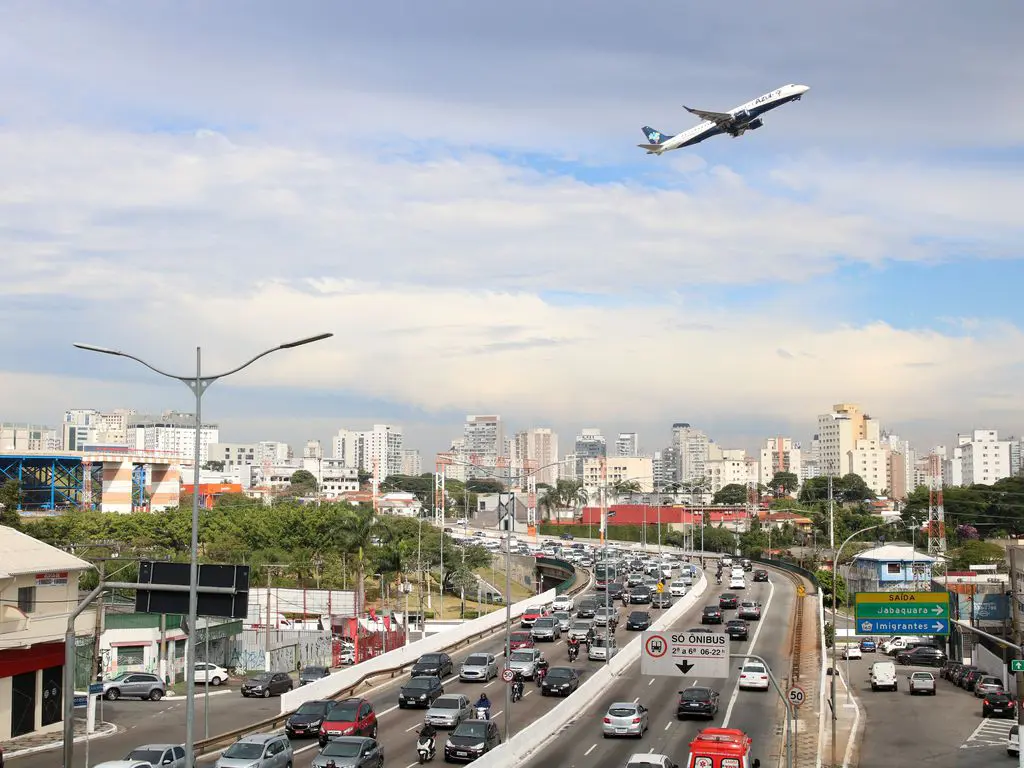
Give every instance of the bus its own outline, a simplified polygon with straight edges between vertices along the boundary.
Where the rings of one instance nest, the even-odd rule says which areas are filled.
[[[595,571],[595,588],[599,590],[605,590],[608,584],[617,580],[618,576],[617,570],[615,565],[609,565],[601,563],[596,566]]]

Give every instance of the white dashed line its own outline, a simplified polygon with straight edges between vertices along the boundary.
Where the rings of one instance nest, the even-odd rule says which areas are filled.
[[[671,721],[670,721],[666,723],[664,730],[667,731],[671,727],[672,723]]]
[[[398,705],[394,705],[387,709],[381,711],[377,713],[377,718],[379,718],[400,708]]]
[[[584,756],[588,756],[596,749],[597,745],[595,742],[585,753]]]

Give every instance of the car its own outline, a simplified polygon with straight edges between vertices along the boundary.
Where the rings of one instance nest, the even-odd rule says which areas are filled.
[[[739,599],[737,595],[728,592],[720,595],[719,600],[719,608],[724,609],[736,609],[738,606]]]
[[[572,611],[575,606],[574,598],[570,595],[557,595],[552,602],[552,609],[555,611]]]
[[[749,628],[746,621],[739,619],[728,620],[725,626],[725,632],[732,640],[746,640],[749,636]]]
[[[952,680],[954,674],[959,667],[963,666],[963,663],[952,660],[948,660],[939,671],[940,677],[947,680]]]
[[[614,702],[608,708],[602,720],[602,733],[605,738],[613,736],[631,736],[642,737],[649,727],[649,713],[646,707],[638,703],[628,702]]]
[[[909,685],[909,692],[911,696],[920,693],[930,695],[936,695],[936,681],[934,675],[929,672],[915,672],[908,675]]]
[[[513,650],[525,647],[530,648],[534,647],[534,640],[530,631],[514,631],[510,633],[510,648]]]
[[[539,664],[544,658],[541,652],[536,649],[519,649],[510,652],[507,666],[515,672],[518,672],[528,679],[534,679]]]
[[[147,744],[135,748],[126,756],[125,761],[145,762],[156,768],[185,768],[185,751],[183,745],[177,744]]]
[[[204,662],[196,662],[194,669],[194,676],[196,684],[207,684],[216,687],[229,680],[229,672],[224,668],[215,664]]]
[[[613,582],[608,584],[606,591],[609,601],[621,600],[625,591],[624,585],[620,582]]]
[[[384,762],[384,748],[376,739],[365,737],[343,737],[328,743],[312,761],[311,768],[383,768]]]
[[[350,697],[337,702],[326,715],[320,729],[319,736],[319,743],[322,748],[327,742],[336,738],[350,736],[366,736],[376,739],[378,728],[376,714],[372,704],[368,699],[357,697]]]
[[[541,686],[541,695],[546,696],[550,695],[567,696],[578,688],[580,683],[580,672],[572,667],[551,667],[545,676]]]
[[[463,721],[451,733],[444,747],[444,762],[472,762],[502,743],[497,721],[472,719]]]
[[[895,692],[898,690],[898,681],[894,662],[888,661],[884,662],[876,662],[872,664],[869,674],[869,679],[872,691],[877,691],[881,689],[889,689]]]
[[[738,683],[738,687],[742,690],[763,690],[767,691],[771,685],[767,669],[761,662],[747,662],[740,667],[740,673]]]
[[[618,650],[616,642],[614,637],[606,638],[602,636],[598,636],[588,647],[588,659],[592,661],[604,661],[610,658],[616,654]]]
[[[354,649],[342,649],[339,654],[337,660],[338,665],[343,666],[347,666],[355,664],[356,662]]]
[[[299,673],[299,683],[300,687],[307,684],[323,678],[329,676],[330,672],[329,668],[325,666],[307,666]]]
[[[682,580],[672,581],[669,587],[669,592],[672,597],[682,597],[686,595],[688,590],[688,585]]]
[[[632,755],[627,761],[626,768],[679,768],[678,764],[665,754],[642,753]],[[759,768],[759,765],[753,767]]]
[[[693,686],[678,692],[680,697],[677,706],[677,719],[681,720],[693,716],[701,716],[712,718],[719,712],[719,693],[712,688]]]
[[[744,571],[748,571],[748,572],[753,570],[753,565],[752,561],[748,558],[743,558],[741,561],[741,565]]]
[[[326,715],[335,704],[334,700],[314,700],[303,703],[285,722],[285,734],[291,738],[318,736],[321,725]]]
[[[978,698],[984,698],[990,694],[999,693],[1004,692],[1004,687],[1001,679],[993,676],[984,676],[979,678],[974,687],[974,695]]]
[[[896,653],[896,661],[902,665],[931,666],[941,667],[946,663],[947,659],[945,652],[938,648],[931,646],[921,646],[908,650],[903,650]]]
[[[877,653],[877,643],[872,639],[863,639],[860,643],[860,650],[864,653]]]
[[[637,610],[632,611],[628,614],[625,626],[627,631],[641,631],[649,629],[652,622],[652,618],[650,612]]]
[[[753,582],[768,582],[768,574],[767,570],[762,569],[758,569],[753,571]]]
[[[587,598],[581,601],[577,609],[577,618],[586,619],[593,619],[595,615],[598,605],[596,600],[592,598]]]
[[[123,672],[103,681],[103,690],[102,694],[108,701],[114,701],[124,697],[129,697],[159,701],[166,693],[165,685],[159,676],[150,673],[132,672]]]
[[[568,632],[572,623],[572,617],[570,612],[566,611],[556,611],[553,616],[558,622],[560,632]]]
[[[1020,747],[1019,730],[1019,725],[1014,724],[1011,728],[1007,737],[1006,749],[1008,756],[1013,757],[1019,756]],[[0,768],[2,768],[2,763],[0,763]]]
[[[723,615],[721,609],[717,606],[706,606],[703,610],[701,618],[701,624],[723,624]]]
[[[1017,712],[1017,703],[1011,693],[1005,692],[992,693],[984,697],[982,715],[984,718],[991,717],[1009,718],[1015,716]]]
[[[861,650],[858,645],[848,645],[843,648],[841,658],[850,660],[855,659],[861,659],[863,658]]]
[[[293,762],[294,751],[287,737],[281,734],[257,733],[241,737],[227,748],[214,763],[215,768],[283,768]]]
[[[497,677],[498,673],[497,659],[493,654],[478,652],[469,655],[460,667],[459,676],[460,681],[480,681],[487,682]],[[515,650],[521,650],[521,646]]]
[[[93,768],[153,768],[150,764],[138,761],[124,760],[112,760],[98,763],[93,766]],[[0,756],[2,756],[2,748],[0,748]],[[3,763],[0,763],[1,768]]]
[[[472,708],[467,696],[462,694],[443,694],[435,699],[425,714],[424,722],[436,728],[452,729],[465,720],[472,719]]]
[[[730,579],[729,586],[730,589],[745,589],[745,579],[742,577],[734,577]]]
[[[520,625],[525,628],[532,628],[533,624],[540,618],[546,615],[546,612],[542,606],[532,606],[527,608],[526,608],[520,618]]]
[[[609,622],[618,623],[618,611],[614,606],[605,607],[603,606],[598,608],[595,614],[594,621],[595,626],[608,626]]]
[[[400,688],[398,695],[398,704],[399,708],[415,707],[428,708],[436,698],[444,693],[444,689],[441,679],[435,676],[420,676],[410,677],[410,679]]]
[[[263,672],[246,679],[242,684],[240,690],[242,697],[257,697],[268,698],[272,695],[280,695],[294,689],[294,682],[288,674],[283,672]]]
[[[548,641],[553,642],[561,638],[561,631],[558,619],[553,616],[545,616],[537,619],[531,629],[531,634],[535,641]]]
[[[650,587],[644,584],[642,584],[631,589],[630,588],[628,602],[631,604],[650,604],[654,593]]]
[[[670,594],[664,592],[660,593],[655,592],[652,597],[651,604],[651,608],[662,609],[666,609],[672,606],[672,599]]]
[[[421,655],[413,665],[410,673],[412,677],[419,676],[428,676],[437,677],[444,679],[453,674],[453,663],[451,657],[446,653],[430,653]]]
[[[755,601],[749,600],[741,600],[737,612],[737,617],[742,619],[753,620],[760,620],[761,616],[761,605]]]

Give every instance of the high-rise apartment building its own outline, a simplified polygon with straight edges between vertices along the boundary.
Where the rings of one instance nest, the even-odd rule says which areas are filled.
[[[619,457],[635,457],[639,456],[639,447],[638,434],[635,432],[618,433],[615,446],[615,455]]]
[[[402,469],[401,474],[414,477],[419,476],[423,473],[421,456],[419,450],[413,449],[406,449],[402,451]]]
[[[155,451],[185,458],[189,463],[193,460],[195,449],[195,414],[167,411],[158,416],[144,415],[133,415],[129,417],[127,427],[128,445],[138,450]],[[209,459],[209,445],[219,442],[219,427],[215,424],[202,424],[200,431],[200,444],[199,463],[206,463]]]
[[[703,431],[693,427],[688,423],[679,422],[672,425],[672,446],[677,453],[677,475],[679,482],[687,484],[703,480],[706,476],[705,465],[708,459],[711,441]]]
[[[507,468],[503,472],[498,466],[500,458],[507,458],[508,451],[504,428],[500,415],[467,415],[464,425],[463,436],[464,444],[463,449],[468,457],[467,478],[489,478],[502,479],[508,476]]]
[[[59,431],[47,426],[17,423],[6,423],[0,423],[0,452],[14,453],[29,452],[60,451],[62,447],[62,439]]]
[[[1011,476],[1011,459],[1010,441],[999,439],[997,430],[975,429],[971,435],[958,435],[961,450],[962,484],[968,486],[975,484],[991,485],[998,480]]]
[[[583,479],[584,465],[587,459],[603,458],[607,456],[607,447],[606,440],[599,429],[593,428],[583,428],[575,440],[574,447],[576,474],[576,480],[580,483]]]
[[[558,435],[549,427],[534,427],[516,433],[513,443],[513,462],[517,473],[522,473],[522,469],[529,461],[536,468],[535,479],[536,483],[555,485],[559,476],[558,457]]]
[[[318,459],[318,460],[323,458],[323,448],[320,440],[313,439],[307,441],[303,453],[303,458]]]
[[[800,444],[787,437],[778,436],[766,439],[762,445],[759,458],[758,482],[767,486],[775,475],[781,472],[793,473],[802,483],[803,473],[803,468]]]
[[[65,450],[74,451],[83,451],[87,445],[107,445],[126,446],[130,445],[129,432],[129,422],[135,415],[135,411],[128,409],[117,409],[106,414],[95,409],[70,409],[65,411],[62,421],[62,444]]]
[[[705,492],[713,495],[728,485],[742,485],[746,487],[757,481],[757,460],[747,457],[744,449],[721,449],[716,446],[709,446],[709,458],[704,462],[705,478]]]
[[[393,425],[376,424],[369,430],[360,431],[341,429],[332,440],[333,458],[341,460],[344,466],[370,473],[377,471],[381,480],[390,475],[402,474],[403,456],[403,436],[401,428]]]
[[[818,427],[820,474],[841,476],[851,472],[849,461],[850,452],[856,449],[858,440],[866,440],[878,443],[880,438],[878,423],[865,414],[855,404],[841,403],[833,406],[832,412],[818,416]]]
[[[599,501],[602,487],[607,489],[607,502],[614,503],[614,487],[628,483],[635,483],[639,493],[650,493],[654,491],[653,463],[650,457],[616,457],[604,458],[604,476],[602,480],[602,457],[588,457],[583,460],[582,484],[593,504]]]
[[[225,469],[237,466],[253,465],[262,466],[274,466],[287,465],[294,456],[291,447],[286,443],[274,441],[262,441],[255,443],[223,443],[219,442],[210,444],[207,451],[208,461],[223,462]]]

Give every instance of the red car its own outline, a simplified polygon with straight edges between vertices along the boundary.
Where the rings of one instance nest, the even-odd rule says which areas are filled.
[[[521,626],[526,627],[532,627],[537,619],[547,615],[547,611],[542,607],[532,607],[525,610],[521,617]]]
[[[367,698],[351,697],[338,702],[325,716],[319,732],[319,743],[322,748],[332,739],[345,736],[364,736],[376,739],[378,729],[376,715],[372,704]]]
[[[526,631],[515,631],[510,634],[510,650],[516,650],[522,648],[534,648],[535,644],[530,632]]]

